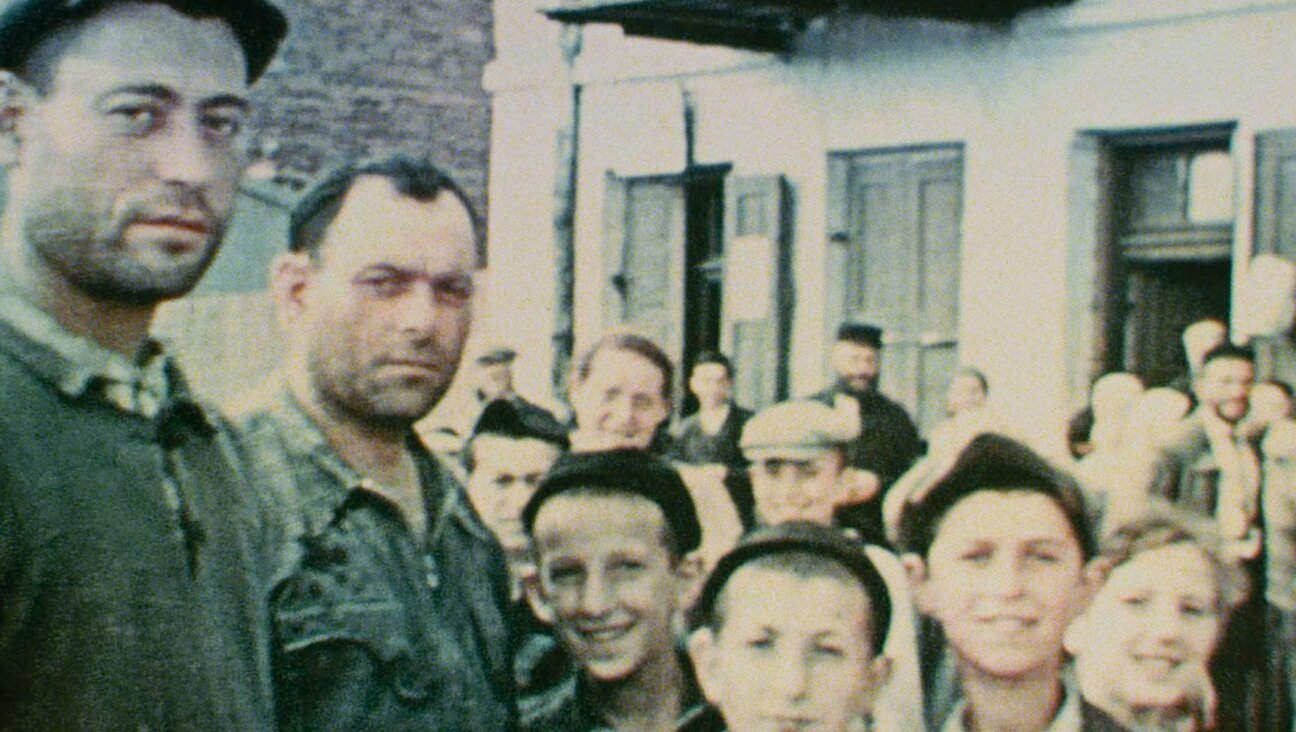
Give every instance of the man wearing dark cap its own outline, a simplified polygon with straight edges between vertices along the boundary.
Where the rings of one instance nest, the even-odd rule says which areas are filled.
[[[855,506],[842,509],[839,513],[839,520],[870,537],[883,537],[881,506],[886,490],[913,462],[922,450],[917,428],[903,407],[877,391],[883,331],[876,326],[846,322],[839,327],[830,359],[837,383],[812,397],[842,409],[844,396],[858,403],[860,435],[850,447],[848,461],[859,473],[857,478],[861,484],[871,486],[872,497]]]
[[[512,402],[521,410],[536,413],[536,418],[555,419],[553,413],[522,397],[515,390],[513,366],[518,354],[510,347],[495,347],[479,355],[475,360],[476,370],[474,395],[482,408],[494,401],[505,400]]]
[[[533,540],[538,572],[527,588],[535,604],[553,623],[556,633],[578,668],[563,682],[522,701],[523,728],[541,732],[613,730],[686,730],[693,732],[718,729],[719,721],[706,705],[675,632],[700,580],[700,562],[696,556],[703,532],[688,490],[672,467],[639,449],[573,453],[561,457],[523,510],[523,525]]]
[[[263,0],[190,1],[12,0],[0,3],[0,150],[10,194],[0,222],[0,392],[5,395],[0,417],[0,730],[266,730],[274,728],[264,576],[268,564],[263,513],[234,461],[229,437],[218,415],[194,399],[173,363],[147,335],[158,304],[189,292],[212,261],[235,198],[250,85],[262,74],[287,29],[282,13]]]
[[[429,162],[399,154],[345,164],[314,182],[290,217],[290,249],[272,265],[271,289],[289,345],[282,380],[237,418],[240,434],[264,490],[291,497],[288,514],[295,519],[271,599],[274,624],[276,700],[281,730],[405,730],[497,732],[514,729],[516,718],[508,575],[502,550],[471,507],[462,487],[420,442],[412,427],[440,401],[455,376],[471,319],[478,230],[474,213],[460,187]]]

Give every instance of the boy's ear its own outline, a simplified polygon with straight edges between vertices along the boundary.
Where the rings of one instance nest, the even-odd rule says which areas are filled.
[[[1064,633],[1063,644],[1066,651],[1073,656],[1083,651],[1088,644],[1092,631],[1086,611],[1094,596],[1101,587],[1112,568],[1111,560],[1103,558],[1097,558],[1088,562],[1083,569],[1084,593],[1081,606]]]
[[[874,703],[890,678],[892,667],[890,658],[879,653],[870,660],[862,671],[862,678],[865,690],[864,697],[867,707],[864,712],[871,715]]]
[[[674,570],[677,582],[677,601],[679,610],[684,611],[691,610],[699,598],[704,578],[703,562],[699,552],[692,552],[679,560]]]
[[[552,625],[555,620],[555,612],[544,593],[542,583],[538,571],[526,574],[523,584],[524,593],[528,604],[537,619],[547,625]]]
[[[1084,612],[1089,606],[1097,593],[1102,587],[1113,568],[1113,562],[1109,559],[1101,557],[1088,561],[1082,570],[1083,594],[1080,607],[1078,612]]]
[[[841,471],[838,476],[838,507],[854,505],[867,502],[877,495],[881,487],[880,480],[876,473],[870,471],[854,468],[847,465]]]
[[[310,283],[313,267],[308,254],[303,252],[285,252],[277,256],[271,264],[269,276],[271,294],[275,304],[277,322],[285,331],[289,331],[304,308],[304,294]]]
[[[931,615],[931,609],[932,601],[930,597],[931,593],[928,584],[928,570],[922,557],[914,553],[904,553],[900,558],[904,567],[915,605],[922,614]]]
[[[715,702],[717,686],[720,682],[717,673],[717,641],[711,628],[704,626],[692,633],[688,639],[687,648],[699,685],[708,701]]]

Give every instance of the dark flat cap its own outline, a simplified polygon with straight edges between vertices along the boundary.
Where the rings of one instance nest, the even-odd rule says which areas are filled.
[[[683,555],[696,549],[701,543],[701,527],[692,498],[677,472],[666,463],[642,450],[625,449],[599,452],[568,453],[560,457],[543,479],[522,511],[522,522],[527,533],[531,534],[539,510],[547,500],[566,491],[585,488],[596,488],[642,496],[660,507],[671,530],[676,554]],[[590,521],[597,521],[598,517],[592,516]]]
[[[287,22],[281,11],[267,0],[134,0],[169,7],[192,17],[221,19],[229,24],[245,54],[249,82],[257,81],[270,63],[287,31]],[[53,33],[72,24],[88,19],[110,6],[127,0],[0,0],[0,68],[15,69],[21,66],[36,47]]]
[[[492,434],[518,439],[537,439],[554,444],[565,450],[569,447],[567,431],[548,411],[527,403],[511,399],[496,399],[487,404],[474,427],[473,437],[483,434]]]
[[[866,553],[859,539],[837,528],[806,522],[790,522],[774,526],[758,528],[746,534],[733,549],[719,560],[704,584],[697,609],[701,617],[710,621],[716,599],[731,576],[744,564],[760,557],[782,553],[803,552],[821,556],[837,562],[859,579],[867,594],[872,612],[872,648],[879,653],[885,643],[891,620],[892,602],[886,583]]]
[[[837,332],[837,340],[851,342],[870,346],[881,349],[883,332],[881,328],[873,325],[847,322],[840,325]]]
[[[956,504],[974,493],[987,490],[1005,492],[1021,490],[1043,494],[1053,500],[1066,517],[1086,558],[1094,556],[1096,543],[1091,532],[1080,487],[1075,479],[1020,442],[999,434],[985,433],[975,437],[959,454],[953,464],[920,499],[905,506],[900,523],[900,544],[905,551],[926,555],[944,518]]]
[[[516,359],[517,353],[513,349],[505,347],[497,347],[483,353],[476,358],[476,362],[480,365],[489,365],[509,363]]]

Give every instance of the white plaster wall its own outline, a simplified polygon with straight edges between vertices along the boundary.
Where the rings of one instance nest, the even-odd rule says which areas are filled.
[[[1249,251],[1254,133],[1296,124],[1296,3],[1253,0],[1184,0],[1170,4],[1142,0],[1090,1],[1027,16],[1008,29],[842,15],[812,26],[786,57],[623,37],[615,27],[588,27],[575,78],[585,84],[577,225],[577,348],[596,338],[602,326],[602,196],[606,171],[634,175],[678,172],[683,164],[682,93],[687,90],[696,105],[696,162],[733,164],[733,175],[784,174],[791,182],[796,205],[793,269],[797,292],[791,361],[794,394],[816,389],[825,377],[824,344],[836,316],[827,312],[826,162],[829,151],[954,142],[965,144],[960,357],[986,370],[998,405],[1032,434],[1053,434],[1072,406],[1066,386],[1067,190],[1070,146],[1079,130],[1112,130],[1232,121],[1238,125],[1233,148],[1238,176],[1237,248],[1244,261]],[[547,90],[496,87],[491,186],[491,248],[486,329],[520,321],[547,335],[552,291],[553,140],[562,112]],[[551,34],[553,24],[534,14],[512,13],[510,19]],[[518,316],[512,290],[525,282],[538,293],[524,298],[528,312]],[[516,62],[502,46],[500,68]],[[554,61],[553,56],[528,64],[532,71]],[[519,25],[508,38],[533,37]]]

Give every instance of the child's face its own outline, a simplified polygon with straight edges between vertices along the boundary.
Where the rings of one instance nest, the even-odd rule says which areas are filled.
[[[1129,708],[1170,708],[1194,697],[1209,680],[1207,668],[1222,627],[1215,571],[1201,550],[1190,544],[1172,544],[1140,553],[1114,569],[1088,609],[1068,632],[1068,647],[1077,655],[1086,694],[1103,703]]]
[[[528,544],[520,518],[523,507],[537,488],[540,480],[558,457],[560,451],[557,445],[537,439],[516,439],[501,435],[483,434],[475,437],[472,444],[474,467],[467,484],[468,493],[475,509],[511,556],[524,552]]]
[[[804,459],[768,458],[760,459],[753,463],[749,471],[758,515],[763,524],[776,525],[791,521],[807,521],[823,525],[831,525],[837,505],[841,499],[840,476],[843,465],[842,455],[837,451],[826,449],[816,456]]]
[[[690,591],[694,579],[691,561],[674,562],[666,545],[665,518],[660,508],[649,500],[631,495],[560,494],[547,500],[537,514],[533,528],[541,594],[554,617],[555,629],[567,649],[595,681],[624,680],[654,663],[673,658],[675,646],[671,622]]]
[[[722,626],[715,632],[706,627],[694,634],[690,647],[699,679],[709,700],[721,711],[731,732],[841,732],[852,728],[869,710],[875,692],[885,681],[889,665],[884,657],[875,657],[870,645],[871,612],[860,584],[826,576],[803,577],[779,569],[748,565],[737,570],[725,585],[722,597],[725,609]]]
[[[1025,491],[1004,492],[987,490],[971,494],[954,505],[942,519],[926,559],[910,558],[916,600],[923,613],[940,621],[961,665],[1002,680],[1034,678],[1039,674],[1055,674],[1062,661],[1062,638],[1068,624],[1083,607],[1088,594],[1082,551],[1062,508],[1046,495]]]

